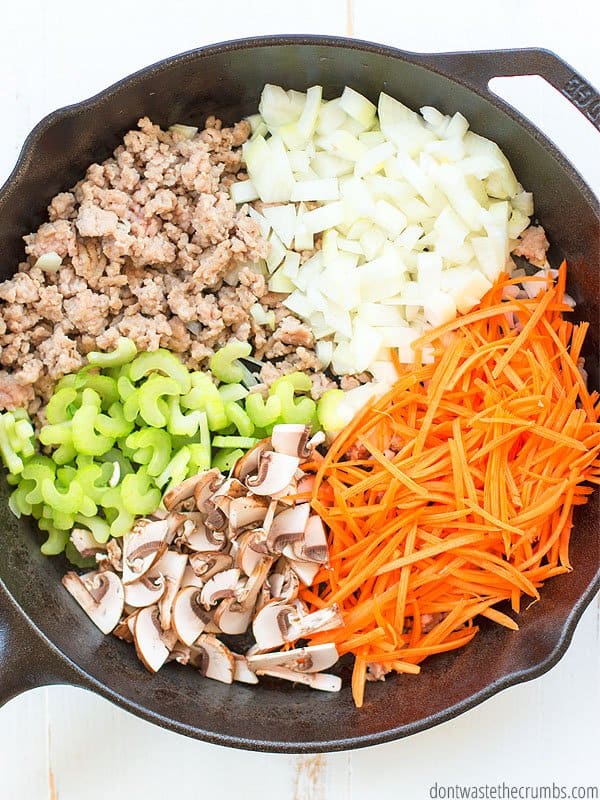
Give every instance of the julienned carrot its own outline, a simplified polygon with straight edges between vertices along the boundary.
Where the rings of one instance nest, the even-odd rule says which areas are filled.
[[[351,689],[357,706],[362,705],[366,681],[392,671],[417,674],[418,664],[430,655],[463,647],[477,634],[477,616],[516,631],[518,623],[494,606],[505,600],[516,613],[538,598],[543,581],[570,570],[569,544],[574,506],[587,502],[592,485],[600,482],[600,403],[597,393],[589,393],[578,363],[588,324],[574,325],[562,318],[567,265],[562,264],[556,284],[534,299],[503,301],[504,288],[516,282],[503,276],[474,311],[421,337],[415,347],[434,346],[435,363],[411,369],[397,364],[399,380],[385,396],[363,409],[333,443],[326,456],[307,470],[315,472],[312,505],[329,527],[330,564],[301,595],[312,611],[337,601],[344,616],[344,627],[314,635],[311,643],[335,642],[340,652],[356,655]],[[512,330],[507,322],[506,311],[516,322]]]

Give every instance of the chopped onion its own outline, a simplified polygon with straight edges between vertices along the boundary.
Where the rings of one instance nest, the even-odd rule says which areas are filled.
[[[41,255],[36,261],[34,266],[46,272],[55,272],[59,270],[62,264],[62,259],[54,250]]]

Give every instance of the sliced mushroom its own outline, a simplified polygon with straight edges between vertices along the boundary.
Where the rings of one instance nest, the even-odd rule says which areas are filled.
[[[201,591],[201,600],[207,610],[220,600],[231,597],[235,597],[235,592],[240,574],[239,568],[232,568],[223,571],[216,574],[207,581]]]
[[[112,631],[113,635],[120,639],[129,643],[133,643],[133,630],[135,622],[135,618],[139,610],[137,609],[122,619]]]
[[[246,496],[246,488],[242,482],[236,478],[231,477],[224,480],[222,484],[213,492],[213,501],[216,501],[220,497],[229,498],[230,501],[236,499]]]
[[[188,664],[190,659],[190,648],[186,645],[180,642],[176,642],[168,657],[167,661],[174,661],[184,666]]]
[[[247,576],[251,575],[258,563],[260,563],[268,552],[266,544],[267,537],[265,533],[262,529],[256,529],[247,532],[241,536],[238,542],[238,547],[235,559],[236,564]]]
[[[162,629],[166,631],[171,627],[171,611],[174,600],[181,586],[188,559],[187,555],[168,550],[161,558],[155,566],[156,571],[164,577],[165,585],[165,590],[158,604],[160,620]]]
[[[290,626],[289,617],[295,613],[294,606],[277,601],[270,601],[255,616],[252,625],[253,634],[259,649],[263,651],[272,650],[284,644],[287,639]]]
[[[123,575],[122,579],[124,584],[130,583],[138,579],[147,572],[166,550],[169,525],[168,520],[160,520],[152,521],[144,518],[139,520],[130,532],[125,534],[123,538]]]
[[[300,462],[299,458],[272,451],[266,451],[260,455],[257,474],[248,476],[245,481],[248,488],[253,494],[264,496],[273,496],[285,489],[290,483],[294,477],[294,473]]]
[[[168,511],[171,511],[186,500],[194,496],[196,487],[202,482],[206,473],[199,473],[186,479],[165,493],[163,500],[163,504]]]
[[[255,674],[278,678],[296,683],[303,684],[315,689],[322,691],[333,692],[339,692],[341,688],[341,678],[335,675],[324,673],[308,673],[296,671],[285,667],[274,667],[269,669],[257,670]]]
[[[214,468],[200,474],[200,479],[196,484],[194,490],[194,496],[196,508],[203,513],[208,513],[211,509],[205,507],[206,501],[210,499],[215,492],[221,485],[224,479],[218,469]]]
[[[295,560],[288,558],[288,562],[290,567],[296,574],[302,583],[306,586],[310,586],[312,585],[321,566],[318,563],[314,562]]]
[[[315,475],[307,473],[304,473],[301,478],[298,479],[297,488],[297,493],[303,495],[312,495],[313,490],[315,482]]]
[[[205,610],[201,602],[200,592],[196,587],[188,586],[179,591],[173,603],[172,614],[172,625],[180,641],[187,645],[192,645],[203,632],[211,618],[211,614]]]
[[[217,532],[206,527],[204,523],[204,515],[197,511],[184,514],[180,514],[181,519],[177,534],[176,541],[178,545],[183,545],[196,552],[217,551],[223,550],[227,544],[225,532]]]
[[[318,632],[334,629],[342,626],[344,623],[337,604],[335,604],[307,615],[298,614],[290,615],[288,620],[289,626],[285,633],[286,641],[294,641],[300,638],[304,638]]]
[[[214,611],[214,622],[219,628],[221,632],[231,635],[239,635],[245,633],[250,625],[254,604],[242,606],[235,597],[228,597],[221,602]]]
[[[183,588],[190,587],[201,589],[205,582],[196,574],[189,562],[186,566],[181,584]]]
[[[294,541],[292,548],[295,559],[323,564],[328,563],[328,553],[327,538],[325,528],[321,519],[318,515],[313,514],[309,517],[304,531],[304,535],[300,541]]]
[[[157,672],[166,661],[177,640],[177,634],[172,631],[163,631],[160,624],[157,606],[150,606],[140,610],[136,616],[134,627],[134,642],[138,656],[146,668],[153,673]]]
[[[235,660],[232,653],[225,645],[212,635],[202,634],[190,649],[190,663],[205,676],[229,684],[233,682],[235,666]]]
[[[258,471],[259,463],[261,457],[264,453],[272,451],[271,440],[268,438],[259,442],[242,456],[236,463],[233,472],[233,476],[243,482],[245,481],[248,476]]]
[[[138,580],[124,586],[125,600],[128,605],[136,608],[140,608],[156,604],[164,594],[166,586],[164,576],[159,573],[154,569],[147,573]]]
[[[258,562],[242,588],[236,591],[236,598],[242,609],[251,611],[255,605],[257,597],[261,588],[266,581],[273,562],[272,556],[263,556],[262,560]]]
[[[207,500],[204,504],[205,508],[209,509],[205,519],[205,526],[208,531],[219,532],[224,532],[228,525],[228,518],[225,511],[211,500]],[[220,500],[230,502],[228,498],[221,497]]]
[[[270,602],[274,599],[273,598],[270,591],[270,586],[267,580],[260,589],[257,598],[255,606],[255,616],[261,610]]]
[[[91,531],[83,528],[73,528],[70,535],[70,540],[80,555],[84,558],[90,558],[100,554],[106,554],[106,545],[97,543]]]
[[[124,591],[122,583],[117,575],[108,571],[99,572],[95,570],[80,577],[73,570],[63,576],[62,583],[98,628],[105,634],[110,633],[119,623],[124,607]]]
[[[300,503],[285,509],[275,516],[271,525],[267,538],[267,545],[270,551],[274,553],[281,553],[286,546],[303,538],[305,529],[309,519],[310,511],[310,505],[307,503]]]
[[[232,653],[234,660],[234,681],[250,684],[256,684],[259,682],[255,673],[248,667],[247,660],[244,656],[236,653]]]
[[[297,457],[304,460],[310,456],[311,450],[307,449],[307,445],[311,430],[310,425],[292,424],[278,424],[274,426],[271,436],[272,447],[275,452]]]
[[[266,499],[254,496],[235,497],[231,502],[229,506],[229,525],[231,534],[235,537],[248,528],[258,527],[264,520],[268,510],[269,504]]]
[[[339,657],[335,644],[329,643],[304,647],[281,652],[258,654],[247,657],[248,666],[254,671],[276,667],[284,667],[302,672],[318,672],[328,669],[338,661]]]
[[[278,566],[278,571],[273,572],[268,579],[270,589],[270,593],[273,598],[287,602],[291,602],[297,598],[299,589],[299,580],[297,575],[290,567],[287,559],[282,559],[282,563],[281,570]]]
[[[205,583],[216,574],[230,569],[233,565],[233,559],[230,554],[210,552],[199,552],[189,555],[189,561],[190,565],[195,574]]]
[[[287,506],[292,506],[296,504],[296,497],[298,493],[297,486],[298,481],[294,474],[289,484],[280,491],[272,495],[272,499],[277,501],[281,504]]]

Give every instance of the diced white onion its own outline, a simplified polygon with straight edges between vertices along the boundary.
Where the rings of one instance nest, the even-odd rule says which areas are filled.
[[[46,272],[55,272],[59,270],[62,264],[62,259],[54,250],[41,255],[36,261],[34,266]]]

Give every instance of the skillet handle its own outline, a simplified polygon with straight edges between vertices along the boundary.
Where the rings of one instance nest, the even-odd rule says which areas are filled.
[[[16,607],[8,594],[0,584],[0,707],[16,696],[30,689],[58,683],[72,684],[81,683],[74,679],[74,673],[68,662],[62,660]]]
[[[450,75],[454,78],[472,87],[489,93],[488,82],[495,77],[530,75],[539,75],[545,79],[571,102],[571,104],[600,132],[600,93],[568,64],[551,51],[539,48],[522,48],[524,49],[479,51],[468,53],[444,53],[433,57],[435,65],[443,68],[446,66]]]

